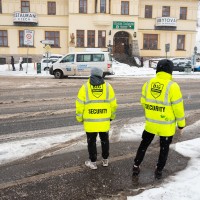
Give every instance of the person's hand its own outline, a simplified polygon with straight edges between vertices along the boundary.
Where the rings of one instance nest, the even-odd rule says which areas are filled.
[[[177,132],[181,135],[183,135],[184,129],[182,127],[178,127],[178,128]]]

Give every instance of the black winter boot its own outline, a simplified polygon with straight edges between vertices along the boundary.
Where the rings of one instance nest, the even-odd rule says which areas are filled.
[[[156,167],[155,174],[155,179],[161,179],[162,177],[162,171],[157,169]]]
[[[140,171],[140,167],[135,165],[133,165],[133,174],[131,175],[135,176],[139,175]]]

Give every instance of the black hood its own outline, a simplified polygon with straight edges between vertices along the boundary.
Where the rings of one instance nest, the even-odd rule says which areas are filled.
[[[161,72],[162,72],[162,71],[167,73],[172,74],[174,65],[172,61],[167,59],[162,59],[164,60],[160,60],[157,65],[156,72],[156,73]]]
[[[104,79],[103,78],[99,76],[91,75],[90,78],[90,84],[95,86],[98,85],[104,84]]]

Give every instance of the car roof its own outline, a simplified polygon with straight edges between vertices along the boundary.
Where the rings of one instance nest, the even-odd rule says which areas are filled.
[[[51,61],[51,59],[49,58],[42,58],[41,61],[47,60]]]
[[[86,52],[72,52],[65,55],[72,54],[102,54],[106,53],[106,54],[110,52],[96,51],[91,52],[93,51],[88,51]]]
[[[189,60],[189,58],[181,57],[177,57],[175,58],[171,58],[171,60],[175,60],[182,59]]]

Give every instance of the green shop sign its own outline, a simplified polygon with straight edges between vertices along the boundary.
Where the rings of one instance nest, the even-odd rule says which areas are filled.
[[[113,29],[134,29],[134,22],[127,22],[117,21],[113,21]]]

